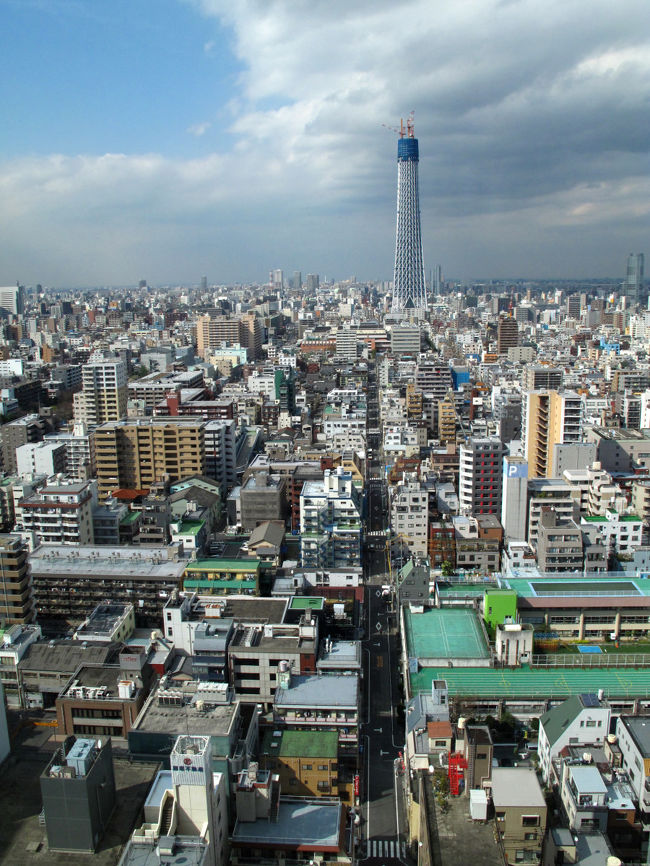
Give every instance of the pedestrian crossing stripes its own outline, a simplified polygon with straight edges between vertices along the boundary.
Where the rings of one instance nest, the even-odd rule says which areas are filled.
[[[405,859],[405,842],[393,839],[372,839],[367,841],[366,846],[366,858]]]

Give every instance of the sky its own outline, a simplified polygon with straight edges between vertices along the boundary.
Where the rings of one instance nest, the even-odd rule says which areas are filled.
[[[321,0],[0,0],[0,105],[0,284],[72,286],[194,284],[205,274],[210,284],[265,282],[272,267],[336,278],[391,279],[394,253],[397,135],[391,128],[413,111],[420,152],[420,197],[425,268],[441,266],[446,279],[623,277],[628,252],[650,252],[650,33],[646,0]]]

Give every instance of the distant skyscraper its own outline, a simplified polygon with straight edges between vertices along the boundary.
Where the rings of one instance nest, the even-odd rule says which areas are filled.
[[[419,153],[418,141],[414,136],[413,120],[409,118],[405,129],[401,123],[398,147],[397,222],[392,313],[405,315],[425,313],[427,307],[427,301],[421,237],[418,173]]]
[[[270,274],[270,280],[274,289],[281,290],[284,286],[284,275],[282,269],[273,269]]]
[[[207,289],[207,277],[202,275],[200,283],[200,287],[202,291],[206,291]]]
[[[644,253],[634,254],[630,253],[627,260],[627,269],[626,278],[623,287],[623,293],[629,300],[633,304],[639,303],[644,289]]]
[[[293,276],[293,288],[298,289],[302,288],[302,276],[301,271],[295,270]]]
[[[497,350],[498,354],[507,354],[508,347],[509,348],[518,346],[519,340],[518,324],[514,318],[510,317],[500,317],[497,329]]]
[[[9,314],[16,315],[21,315],[24,311],[24,287],[16,285],[17,286],[0,287],[0,309]]]

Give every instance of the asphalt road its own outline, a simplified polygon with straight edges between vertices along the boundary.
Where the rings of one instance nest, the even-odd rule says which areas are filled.
[[[386,551],[366,549],[364,562],[367,569],[367,579],[365,600],[366,638],[363,643],[365,681],[363,716],[365,720],[363,744],[364,763],[363,767],[361,844],[359,850],[359,859],[374,864],[404,861],[405,839],[403,834],[405,823],[403,797],[396,797],[396,791],[401,789],[399,752],[403,750],[404,738],[403,716],[396,711],[402,699],[399,687],[398,640],[394,614],[382,596],[381,585],[388,582]],[[384,481],[370,480],[368,492],[368,527],[370,531],[380,531],[388,526],[387,493]]]

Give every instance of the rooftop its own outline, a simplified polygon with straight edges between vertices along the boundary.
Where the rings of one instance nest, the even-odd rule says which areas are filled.
[[[630,733],[639,750],[644,757],[650,757],[650,718],[641,716],[621,716],[621,721]]]
[[[516,768],[494,768],[492,772],[492,795],[495,808],[513,806],[546,808],[546,804],[536,773],[532,768],[520,767]]]
[[[123,575],[137,577],[143,580],[175,577],[180,578],[187,564],[187,560],[179,560],[177,546],[159,547],[146,547],[76,546],[70,549],[60,545],[41,544],[29,555],[32,573],[69,576],[74,575],[98,577]]]
[[[504,670],[487,668],[455,668],[425,668],[410,675],[411,688],[413,692],[430,691],[432,680],[444,678],[447,682],[450,697],[458,696],[496,698],[523,698],[560,699],[590,691],[595,692],[602,688],[607,698],[650,697],[650,669],[605,669],[563,668],[539,669],[521,668]],[[650,757],[650,736],[647,744]],[[650,735],[650,722],[649,718],[648,731]]]
[[[38,641],[30,645],[20,663],[21,671],[55,671],[65,673],[71,673],[81,664],[104,664],[116,658],[120,645],[116,643],[107,643],[89,642],[65,640]]]
[[[301,758],[328,758],[335,760],[338,754],[338,733],[334,731],[308,731],[290,730],[277,731],[269,729],[264,736],[261,746],[261,751],[264,755],[288,758],[296,757]]]
[[[73,700],[108,700],[119,701],[136,699],[142,687],[134,681],[134,691],[130,698],[121,698],[118,693],[118,683],[126,679],[125,673],[119,665],[94,665],[84,664],[75,671],[70,680],[60,694],[60,699]]]
[[[204,863],[208,848],[207,843],[198,837],[176,835],[172,837],[162,837],[158,840],[145,842],[138,840],[138,842],[130,841],[127,845],[118,866],[182,866],[200,866]],[[165,841],[170,846],[163,851],[161,847]]]
[[[292,610],[323,610],[324,606],[324,597],[299,596],[295,596],[290,600],[289,609]]]
[[[571,697],[558,706],[551,708],[540,717],[540,723],[543,727],[548,741],[552,745],[556,742],[566,729],[580,714],[587,706],[592,707],[595,701],[596,708],[600,708],[600,702],[595,695],[588,695],[592,700],[585,701],[583,694],[579,694]]]
[[[232,836],[233,844],[256,844],[275,847],[283,846],[338,850],[340,844],[342,811],[342,804],[338,801],[327,801],[322,798],[317,800],[281,798],[276,821],[261,819],[251,822],[243,822],[237,821]]]
[[[447,608],[443,609],[432,608],[420,613],[414,613],[406,607],[404,614],[408,652],[409,656],[419,658],[489,658],[489,651],[476,614],[473,610]]]
[[[312,709],[345,708],[343,709],[358,710],[358,678],[355,676],[332,674],[323,676],[309,675],[296,676],[291,678],[289,689],[278,688],[275,693],[275,708],[301,708],[306,707]]]
[[[201,684],[195,681],[175,684],[165,689],[159,687],[147,700],[133,726],[132,731],[167,734],[170,739],[170,749],[175,738],[180,735],[229,736],[240,716],[239,702],[211,702],[209,690],[201,688]],[[202,685],[222,685],[208,683]]]
[[[607,793],[607,788],[597,767],[592,765],[583,765],[581,766],[572,766],[568,768],[578,791],[581,793],[588,793],[603,794]]]

